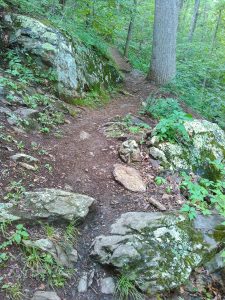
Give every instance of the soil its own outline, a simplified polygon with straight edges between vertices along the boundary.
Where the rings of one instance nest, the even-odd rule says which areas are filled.
[[[91,243],[96,236],[108,233],[110,226],[122,213],[130,211],[157,211],[157,208],[151,205],[147,199],[154,197],[169,210],[178,209],[181,205],[180,196],[176,188],[176,177],[165,174],[173,189],[173,193],[168,195],[166,191],[167,186],[158,186],[154,183],[154,179],[159,173],[157,167],[153,165],[146,148],[142,146],[143,161],[132,165],[140,171],[147,185],[147,193],[141,193],[129,192],[114,180],[112,173],[114,164],[122,163],[118,155],[118,148],[121,144],[121,139],[107,138],[104,132],[104,125],[117,116],[123,117],[128,114],[139,115],[141,104],[151,93],[155,92],[157,88],[146,81],[142,75],[133,72],[125,76],[126,80],[122,92],[118,94],[105,106],[99,109],[83,109],[77,118],[67,117],[67,124],[60,127],[63,136],[59,139],[53,135],[44,135],[37,133],[19,133],[10,128],[6,130],[18,141],[23,141],[25,145],[23,152],[38,158],[41,166],[37,172],[26,171],[21,167],[10,161],[9,156],[20,151],[10,144],[1,144],[1,152],[0,156],[2,173],[1,183],[1,197],[5,195],[10,181],[23,179],[22,184],[29,190],[40,188],[54,188],[69,189],[74,192],[86,194],[95,198],[96,202],[88,216],[78,229],[80,233],[75,246],[79,254],[79,259],[74,276],[62,289],[55,289],[61,298],[67,300],[111,300],[112,296],[100,294],[99,279],[105,276],[112,276],[113,272],[100,266],[90,257]],[[53,288],[43,285],[40,281],[26,276],[22,263],[18,250],[13,250],[14,259],[9,260],[12,264],[0,271],[0,275],[7,274],[7,281],[14,282],[20,277],[24,292],[24,299],[30,299],[33,293],[40,288],[48,290]],[[94,269],[95,273],[93,285],[88,289],[87,293],[81,294],[77,293],[77,284],[83,272],[89,272]],[[47,155],[39,155],[30,145],[34,142],[49,152]],[[32,226],[28,226],[31,237],[39,229],[38,225]],[[140,116],[151,126],[155,126],[155,120]],[[82,132],[88,133],[87,138],[83,140],[80,136]],[[46,164],[52,165],[52,171],[47,170]],[[7,299],[4,294],[0,294],[0,300]],[[2,117],[2,123],[7,122]],[[171,295],[166,299],[172,299]]]

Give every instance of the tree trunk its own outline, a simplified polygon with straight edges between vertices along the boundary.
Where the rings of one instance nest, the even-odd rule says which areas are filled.
[[[135,17],[136,16],[137,4],[137,0],[134,0],[134,7],[131,13],[130,21],[128,29],[127,37],[124,51],[124,55],[127,59],[128,55],[128,52],[130,43],[133,30]]]
[[[64,7],[66,3],[66,0],[59,0],[59,3]]]
[[[147,79],[153,81],[159,85],[163,85],[168,83],[175,77],[176,73],[176,40],[178,20],[178,14],[179,8],[178,4],[176,0],[155,0],[155,18],[154,22],[153,43],[151,64],[149,73]]]
[[[211,52],[212,52],[215,45],[216,39],[217,34],[221,20],[222,12],[222,8],[219,12],[217,19],[216,27],[215,28],[212,41]]]
[[[191,42],[192,42],[193,37],[197,22],[199,12],[200,0],[195,0],[194,12],[193,14],[191,26],[188,39],[190,43]]]

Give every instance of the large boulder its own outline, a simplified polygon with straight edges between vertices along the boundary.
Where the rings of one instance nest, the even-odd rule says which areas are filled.
[[[85,218],[89,211],[90,206],[92,205],[95,200],[88,196],[80,194],[65,191],[57,189],[42,189],[37,191],[29,192],[25,192],[22,196],[21,200],[18,204],[8,203],[0,203],[0,222],[3,221],[34,220],[32,221],[38,220],[61,221],[70,221],[77,220]]]
[[[216,124],[205,120],[195,120],[187,121],[184,124],[186,130],[190,138],[190,142],[186,145],[180,144],[182,143],[161,142],[153,130],[153,136],[151,140],[150,155],[156,159],[160,160],[162,165],[166,168],[173,170],[191,170],[201,174],[205,173],[207,171],[208,167],[207,159],[213,160],[217,160],[225,162],[225,134],[223,130]]]
[[[113,266],[137,285],[141,290],[150,294],[154,294],[162,291],[174,289],[187,281],[193,269],[203,263],[207,257],[207,260],[220,250],[219,247],[221,242],[225,242],[225,237],[219,241],[215,238],[217,230],[217,225],[221,223],[224,219],[217,215],[206,217],[199,215],[195,221],[190,221],[183,215],[178,212],[170,213],[160,213],[130,212],[122,215],[111,227],[111,235],[107,236],[98,236],[94,241],[92,254],[100,263]]]
[[[8,44],[10,48],[17,48],[21,53],[25,53],[31,55],[36,60],[37,64],[45,69],[51,68],[56,76],[58,93],[62,97],[68,99],[72,99],[76,97],[81,96],[83,92],[95,87],[99,87],[103,85],[110,85],[120,80],[121,78],[118,72],[107,57],[99,53],[94,48],[90,49],[76,40],[76,41],[67,35],[67,36],[57,29],[43,21],[38,20],[24,15],[13,14],[9,14],[3,16],[2,26],[9,36]]]

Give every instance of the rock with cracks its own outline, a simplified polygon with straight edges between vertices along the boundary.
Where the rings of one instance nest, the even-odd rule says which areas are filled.
[[[139,172],[135,169],[131,167],[125,166],[121,164],[115,164],[114,167],[113,173],[115,180],[119,182],[127,189],[134,192],[145,192],[146,190],[146,186],[142,179],[142,178]]]
[[[112,265],[125,276],[132,280],[141,290],[150,294],[174,289],[187,281],[193,269],[198,266],[204,263],[205,259],[212,257],[220,250],[219,247],[224,241],[215,240],[214,235],[219,230],[217,226],[225,219],[218,215],[212,215],[207,217],[199,215],[194,222],[189,220],[178,212],[170,213],[160,213],[130,212],[122,215],[111,227],[111,234],[107,236],[99,236],[94,240],[92,255],[101,263],[105,265]]]
[[[51,24],[25,15],[13,14],[7,14],[2,17],[0,27],[6,32],[9,37],[9,45],[11,49],[13,48],[23,55],[24,52],[30,55],[36,62],[38,66],[46,73],[51,71],[53,73],[49,77],[53,75],[57,83],[57,90],[60,97],[69,100],[75,97],[83,96],[84,92],[93,88],[99,88],[103,85],[106,87],[122,80],[118,70],[113,65],[111,60],[94,48],[88,47],[79,41],[71,38],[68,34],[66,35],[60,30]]]
[[[21,201],[18,202],[18,204],[6,203],[0,203],[0,221],[5,221],[30,220],[35,221],[39,220],[58,221],[63,221],[61,220],[70,221],[77,220],[85,218],[89,211],[90,206],[92,205],[95,200],[88,196],[80,194],[65,191],[58,189],[42,189],[37,191],[29,192],[25,192],[22,196]]]

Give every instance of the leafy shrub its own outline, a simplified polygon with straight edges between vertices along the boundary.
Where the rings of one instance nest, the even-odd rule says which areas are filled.
[[[172,98],[160,98],[158,99],[152,98],[151,97],[147,99],[147,105],[145,109],[145,113],[149,114],[155,118],[157,119],[166,118],[170,116],[175,112],[181,112],[182,110],[177,100]]]
[[[170,117],[161,119],[157,125],[156,126],[154,130],[155,135],[158,136],[158,137],[160,141],[179,142],[184,143],[184,144],[190,141],[190,139],[184,125],[184,121],[192,119],[192,115],[186,114],[182,112],[174,112]]]

